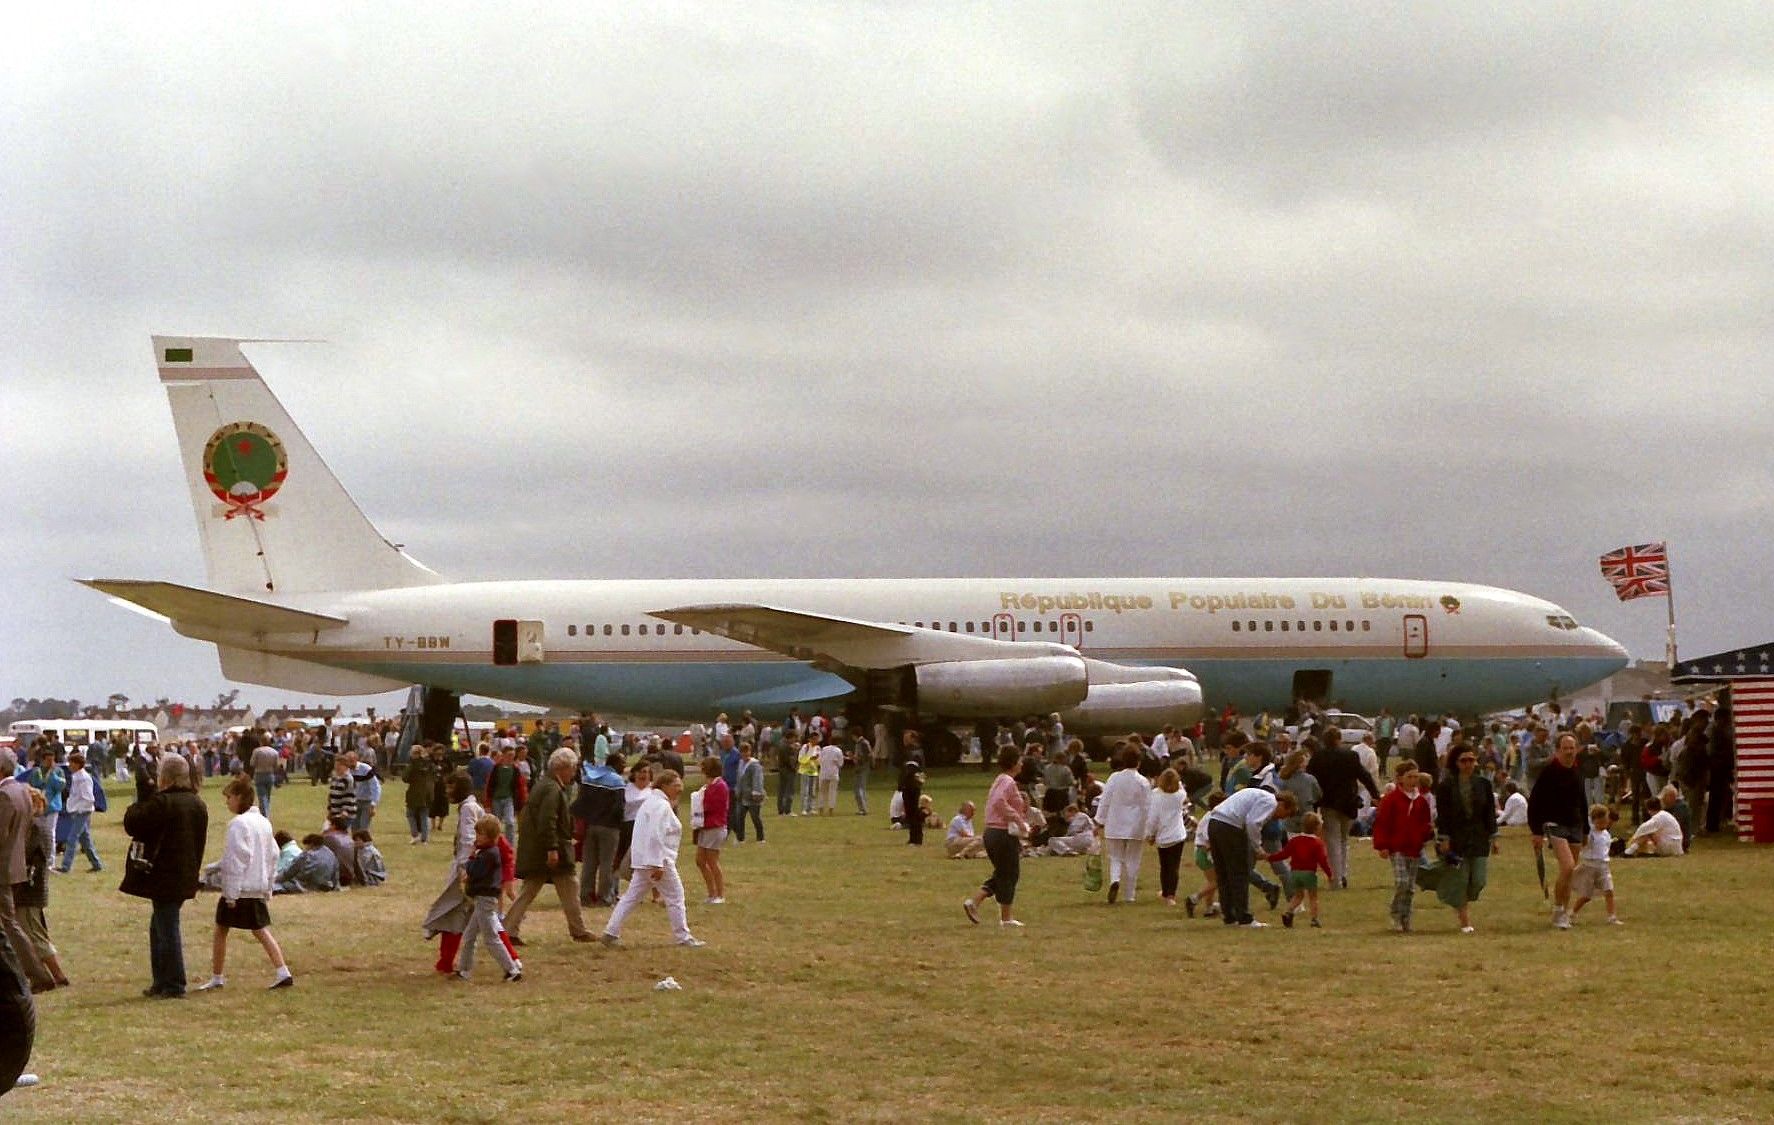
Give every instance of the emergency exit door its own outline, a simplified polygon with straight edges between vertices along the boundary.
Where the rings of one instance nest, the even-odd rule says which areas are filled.
[[[1061,637],[1061,643],[1076,648],[1082,648],[1083,632],[1081,615],[1074,613],[1061,614],[1059,621]]]
[[[1408,658],[1422,658],[1427,655],[1428,641],[1427,619],[1424,615],[1410,614],[1403,617],[1404,637],[1404,655]]]
[[[1016,639],[1015,632],[1015,620],[1013,615],[1008,613],[998,613],[992,619],[992,637],[996,640],[1014,641]]]

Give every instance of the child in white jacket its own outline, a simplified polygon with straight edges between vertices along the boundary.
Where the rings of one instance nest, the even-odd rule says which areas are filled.
[[[197,991],[217,990],[225,986],[224,967],[228,932],[232,929],[249,929],[264,949],[275,970],[272,990],[293,986],[293,978],[271,929],[268,905],[275,881],[279,849],[269,822],[256,808],[256,795],[250,776],[238,775],[224,789],[224,798],[235,818],[228,824],[220,866],[221,898],[217,906],[212,958],[212,978]]]

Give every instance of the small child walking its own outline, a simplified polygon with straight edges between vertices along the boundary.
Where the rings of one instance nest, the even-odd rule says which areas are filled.
[[[1395,887],[1390,909],[1393,932],[1409,933],[1416,880],[1423,848],[1434,836],[1433,820],[1428,801],[1419,788],[1417,765],[1406,757],[1394,765],[1395,782],[1382,796],[1373,824],[1373,844],[1381,858],[1389,859],[1393,872]]]
[[[1310,923],[1313,928],[1321,928],[1319,905],[1319,870],[1327,880],[1334,877],[1328,862],[1328,854],[1322,839],[1322,818],[1313,811],[1302,817],[1302,832],[1291,836],[1280,850],[1265,857],[1270,862],[1284,861],[1288,862],[1287,889],[1290,895],[1287,908],[1282,917],[1283,926],[1291,928],[1303,902],[1309,902]]]
[[[1194,918],[1198,906],[1205,907],[1204,917],[1213,917],[1219,913],[1219,907],[1216,901],[1217,891],[1217,877],[1208,846],[1209,818],[1204,814],[1197,824],[1194,835],[1194,863],[1203,874],[1204,882],[1202,889],[1186,898],[1184,905],[1189,917]],[[1205,804],[1209,813],[1225,800],[1225,793],[1216,789],[1208,795]]]
[[[1612,815],[1607,805],[1598,803],[1589,808],[1590,830],[1580,852],[1579,862],[1572,876],[1571,889],[1574,902],[1569,915],[1573,919],[1598,891],[1603,895],[1607,913],[1607,924],[1623,925],[1616,912],[1615,896],[1610,867],[1610,853],[1613,841],[1611,829]]]
[[[502,823],[497,816],[483,815],[475,824],[475,849],[466,865],[463,877],[464,893],[471,901],[471,912],[459,953],[455,978],[470,980],[476,943],[483,940],[504,972],[504,980],[511,984],[522,980],[522,963],[513,958],[501,938],[499,903],[502,884],[501,852],[498,845],[503,831]]]

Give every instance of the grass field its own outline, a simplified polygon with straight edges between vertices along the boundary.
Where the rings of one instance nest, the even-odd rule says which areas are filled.
[[[42,997],[35,1069],[44,1085],[0,1097],[0,1121],[1030,1120],[1767,1120],[1774,1116],[1774,1073],[1769,1070],[1773,850],[1710,840],[1686,860],[1615,861],[1623,929],[1587,911],[1572,933],[1550,930],[1522,829],[1507,834],[1470,937],[1456,933],[1452,913],[1419,894],[1415,935],[1388,932],[1389,871],[1363,843],[1348,892],[1326,895],[1326,929],[1235,931],[1158,903],[1156,857],[1149,851],[1137,904],[1111,906],[1082,892],[1080,859],[1027,860],[1017,908],[1027,930],[968,926],[957,903],[988,872],[984,862],[944,860],[938,834],[920,851],[885,826],[886,789],[874,794],[875,816],[765,819],[770,843],[728,850],[729,905],[705,908],[691,856],[681,859],[701,951],[671,947],[662,909],[647,906],[628,922],[623,950],[572,944],[549,891],[526,922],[525,981],[505,986],[484,958],[473,983],[440,980],[418,922],[443,880],[448,843],[408,847],[394,784],[378,836],[392,873],[385,888],[275,900],[273,922],[299,983],[271,994],[263,954],[244,933],[230,947],[228,989],[178,1002],[145,1000],[147,904],[119,895],[121,786],[97,836],[107,872],[53,877],[49,922],[76,987]],[[299,834],[318,824],[324,791],[301,783],[278,790],[273,820]],[[203,895],[183,916],[191,984],[206,979],[214,895]],[[930,788],[946,818],[963,796],[983,800],[986,775],[960,770],[935,774]],[[227,818],[214,781],[207,788],[214,855]],[[669,973],[684,991],[652,990]]]

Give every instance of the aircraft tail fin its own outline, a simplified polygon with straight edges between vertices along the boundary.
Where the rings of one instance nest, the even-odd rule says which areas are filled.
[[[159,377],[168,395],[204,553],[209,587],[217,591],[290,593],[407,587],[440,582],[441,577],[408,556],[378,533],[317,453],[241,351],[241,339],[154,336],[153,343]]]

